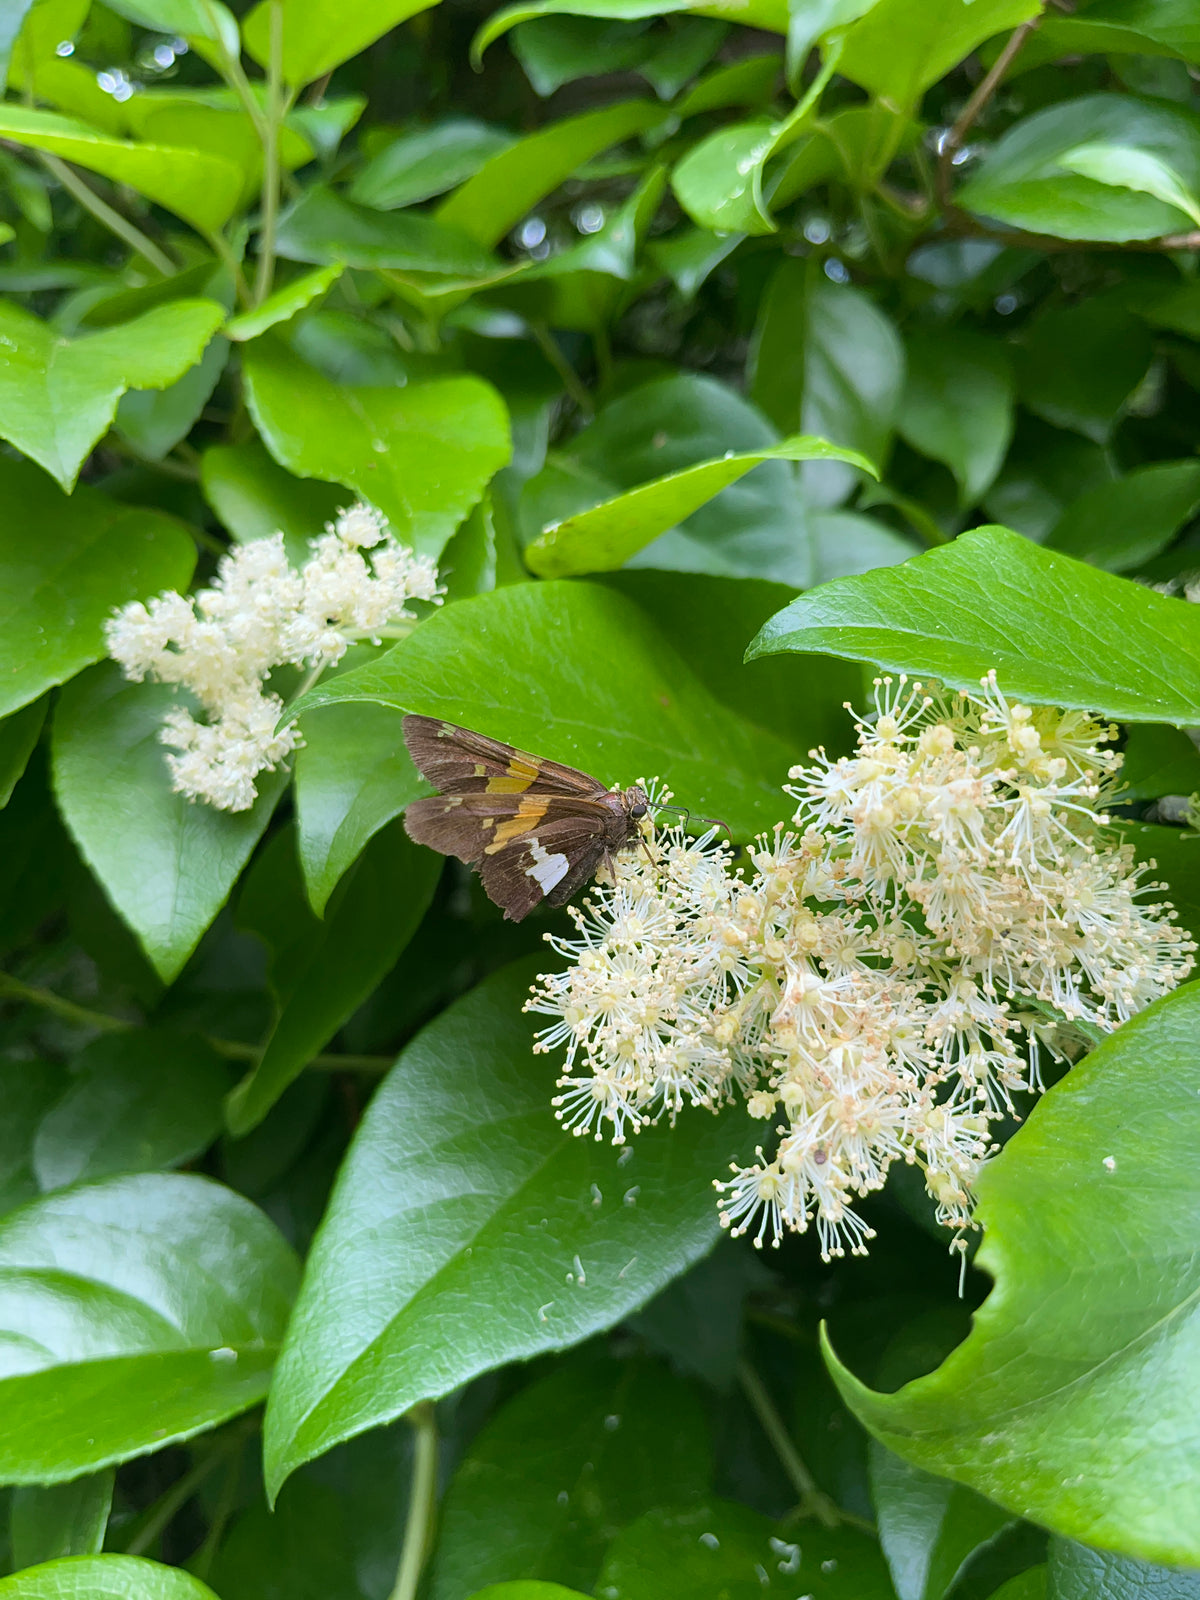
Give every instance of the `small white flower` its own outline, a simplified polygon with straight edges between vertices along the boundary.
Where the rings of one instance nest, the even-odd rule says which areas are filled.
[[[409,600],[441,601],[435,561],[396,543],[381,512],[360,502],[345,510],[310,544],[311,556],[298,572],[288,564],[282,533],[230,549],[220,560],[214,582],[191,597],[169,591],[145,604],[133,602],[114,614],[105,627],[109,652],[132,681],[150,678],[188,690],[203,718],[182,705],[169,712],[160,738],[177,753],[166,757],[175,790],[224,810],[241,812],[254,804],[258,773],[276,768],[301,742],[294,726],[275,731],[285,704],[264,686],[273,669],[283,666],[308,667],[311,677],[340,660],[352,641],[397,636],[413,618]]]
[[[815,1225],[824,1256],[863,1252],[872,1234],[851,1203],[881,1188],[896,1160],[919,1165],[941,1221],[959,1232],[970,1224],[975,1179],[992,1149],[991,1124],[1014,1111],[1014,1094],[1040,1091],[1039,1049],[1063,1058],[1077,1047],[1076,1022],[1108,1030],[1178,984],[1191,968],[1192,944],[1175,926],[1168,908],[1150,902],[1130,850],[1111,839],[1102,805],[1121,758],[1103,748],[1113,731],[1080,713],[1009,705],[990,674],[977,695],[948,695],[883,679],[853,755],[792,769],[796,832],[757,841],[747,870],[732,871],[732,852],[709,835],[697,841],[669,828],[617,862],[615,876],[572,913],[579,937],[551,942],[568,966],[539,980],[527,1008],[553,1018],[537,1048],[567,1050],[556,1112],[572,1130],[622,1141],[649,1121],[742,1096],[753,1119],[781,1118],[779,1148],[717,1183],[722,1223],[760,1245]]]

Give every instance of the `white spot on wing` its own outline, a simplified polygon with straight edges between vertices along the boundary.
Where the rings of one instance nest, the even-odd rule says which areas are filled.
[[[526,874],[534,878],[542,888],[543,894],[548,894],[565,876],[569,867],[568,857],[560,853],[550,855],[536,839],[529,841],[529,849],[534,863],[525,869]]]

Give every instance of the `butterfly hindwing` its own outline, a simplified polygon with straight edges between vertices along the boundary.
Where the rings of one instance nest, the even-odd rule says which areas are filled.
[[[478,868],[485,890],[509,920],[520,921],[539,904],[561,905],[594,874],[598,864],[631,842],[648,805],[642,789],[610,790],[583,772],[533,756],[467,729],[435,719],[411,715],[404,718],[404,739],[420,773],[441,792],[412,802],[405,813],[405,827],[412,840]]]
[[[565,795],[597,795],[607,791],[594,779],[578,770],[525,753],[492,738],[434,718],[406,715],[403,722],[404,740],[419,771],[441,794],[521,794],[534,787]]]

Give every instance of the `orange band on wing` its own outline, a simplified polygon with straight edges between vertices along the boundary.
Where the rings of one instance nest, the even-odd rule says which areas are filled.
[[[515,756],[508,762],[505,775],[491,778],[486,785],[485,793],[520,793],[529,788],[539,775],[539,767],[535,762],[527,761],[519,756]],[[477,773],[482,774],[478,767]]]
[[[501,822],[495,831],[495,837],[485,849],[485,854],[494,854],[511,842],[532,830],[545,816],[547,808],[546,800],[531,796],[522,802],[513,816]]]

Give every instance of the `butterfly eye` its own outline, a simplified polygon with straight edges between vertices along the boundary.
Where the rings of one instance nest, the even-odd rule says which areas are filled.
[[[648,808],[646,804],[639,802],[631,806],[629,810],[630,817],[635,820],[640,820],[646,813]]]

